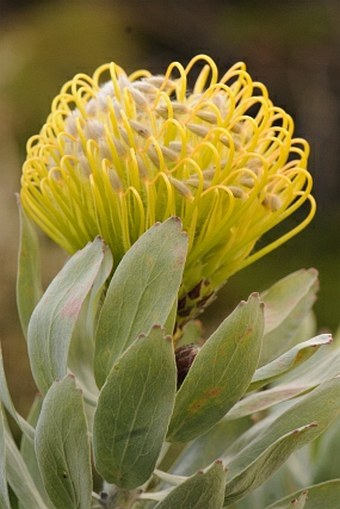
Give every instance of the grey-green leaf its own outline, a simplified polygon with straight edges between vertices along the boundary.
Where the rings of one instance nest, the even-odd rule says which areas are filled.
[[[324,351],[323,358],[318,355],[318,347],[331,343],[331,335],[324,334],[295,346],[290,350],[270,363],[256,370],[248,391],[268,383],[273,383],[275,379],[283,375],[287,376],[287,370],[293,369],[289,372],[292,377],[289,382],[279,384],[279,380],[270,388],[264,391],[252,392],[239,401],[231,410],[225,418],[229,420],[247,416],[266,409],[281,402],[286,401],[299,395],[315,387],[325,380],[333,378],[339,371],[339,362],[338,358],[340,352],[331,347]],[[318,368],[307,369],[307,377],[303,376],[299,369],[300,365],[304,362],[309,364],[309,358],[314,352],[318,359],[317,363]]]
[[[267,390],[255,392],[248,395],[239,401],[230,411],[224,419],[230,421],[233,420],[237,420],[243,417],[252,415],[267,409],[282,402],[294,398],[310,389],[311,387],[297,383],[284,386],[279,385]]]
[[[307,509],[306,503],[308,498],[308,491],[306,490],[301,493],[295,497],[290,499],[291,500],[286,500],[276,507],[276,509]]]
[[[26,464],[23,459],[9,431],[6,429],[5,433],[6,445],[6,456],[7,478],[8,482],[22,506],[26,509],[49,509],[45,504],[31,476]]]
[[[54,508],[46,492],[44,484],[42,480],[36,456],[34,445],[34,441],[30,439],[23,433],[21,440],[20,447],[20,453],[27,466],[33,481],[45,503],[50,509],[54,509]],[[29,424],[35,428],[41,410],[42,402],[42,397],[38,394],[34,401],[27,418]],[[25,503],[19,501],[19,509],[26,509]]]
[[[101,301],[106,284],[112,269],[113,261],[111,252],[108,248],[104,254],[104,258],[97,276],[90,292],[83,305],[74,329],[70,346],[68,358],[68,366],[72,373],[76,376],[77,380],[86,391],[91,394],[96,395],[98,390],[93,373],[95,328]]]
[[[11,509],[8,493],[7,481],[6,468],[6,459],[5,426],[1,403],[0,405],[0,507],[3,509]]]
[[[262,386],[273,382],[274,380],[295,367],[299,364],[305,361],[316,352],[319,347],[330,344],[332,341],[332,336],[329,334],[322,334],[320,335],[296,345],[286,352],[262,367],[258,368],[255,372],[249,387],[250,392]]]
[[[326,348],[321,348],[311,357],[291,371],[285,374],[280,381],[286,386],[299,384],[302,389],[312,388],[321,383],[335,377],[340,374],[340,347],[336,344],[327,346]],[[276,382],[273,386],[277,386]]]
[[[299,448],[307,442],[315,437],[314,428],[318,425],[311,423],[293,430],[282,436],[272,443],[248,465],[226,483],[225,496],[224,505],[228,506],[236,502],[244,497],[251,491],[255,489],[267,480],[288,458],[294,450]]]
[[[26,337],[29,320],[34,308],[42,296],[41,271],[39,244],[38,237],[32,223],[28,218],[22,208],[20,202],[18,203],[20,222],[20,234],[16,291],[18,313],[24,335]]]
[[[315,301],[318,288],[318,272],[314,269],[307,270],[303,269],[291,274],[277,282],[270,288],[261,294],[261,299],[265,304],[265,328],[263,340],[263,348],[261,354],[260,365],[266,364],[296,344],[295,338],[298,338],[298,331],[301,324],[310,311]]]
[[[339,509],[340,491],[340,479],[335,479],[329,481],[308,487],[291,494],[288,496],[266,507],[266,509],[293,509],[297,508],[293,504],[294,501],[299,499],[305,492],[307,495],[303,509]]]
[[[340,398],[340,377],[326,382],[307,394],[299,398],[297,402],[289,406],[288,410],[278,412],[268,419],[268,426],[262,426],[257,433],[253,433],[236,454],[233,454],[231,450],[227,451],[224,457],[227,462],[230,477],[233,478],[245,469],[249,465],[272,444],[288,433],[296,429],[308,425],[314,421],[317,425],[315,428],[311,428],[307,435],[303,435],[310,441],[320,435],[340,413],[340,408],[338,402]]]
[[[158,503],[155,509],[219,509],[223,507],[224,491],[225,482],[227,473],[223,466],[222,462],[218,461],[207,469],[205,473],[199,472],[174,489],[164,500]]]
[[[247,389],[257,365],[261,349],[261,343],[264,325],[263,307],[257,294],[252,294],[247,302],[242,302],[207,341],[197,355],[176,397],[175,407],[169,428],[168,441],[188,441],[204,433],[223,417],[228,411],[243,395]]]
[[[175,462],[171,468],[171,472],[177,475],[191,475],[200,468],[205,468],[215,460],[221,457],[228,447],[245,431],[252,425],[250,418],[245,418],[232,421],[221,420],[212,428],[206,433],[188,444],[177,458]]]
[[[103,242],[98,238],[71,257],[64,267],[51,283],[32,314],[28,329],[28,348],[33,377],[38,387],[45,394],[55,379],[62,378],[66,375],[69,346],[74,328],[83,303],[92,286],[100,268],[104,257],[104,249]]]
[[[333,378],[339,374],[340,370],[340,350],[334,345],[318,350],[313,356],[309,358],[302,364],[298,364],[295,368],[284,375],[282,383],[274,382],[273,387],[264,391],[254,392],[248,395],[238,402],[231,410],[225,418],[229,420],[237,419],[266,409],[281,402],[294,398],[314,388],[324,382]]]
[[[82,394],[80,390],[76,388],[74,377],[68,376],[59,382],[54,382],[45,397],[36,429],[35,448],[40,471],[47,492],[54,505],[59,509],[90,509],[92,492],[92,475],[91,470],[90,447]]]
[[[291,504],[289,509],[305,509],[308,496],[308,491],[303,491],[298,497],[292,500],[290,504]]]
[[[93,439],[94,453],[96,468],[105,480],[126,488],[134,488],[144,483],[153,472],[161,449],[174,403],[176,387],[176,369],[172,343],[170,337],[165,337],[160,327],[154,327],[148,335],[138,338],[118,360],[114,365],[101,391],[94,420]]]
[[[339,461],[340,447],[340,421],[338,418],[320,438],[317,445],[317,460],[315,463],[313,470],[313,483],[319,483],[329,479],[340,478],[340,465]]]
[[[8,387],[4,369],[3,359],[1,345],[0,347],[0,400],[3,404],[6,409],[17,424],[23,433],[32,441],[34,436],[34,430],[30,424],[17,412],[14,406]]]
[[[95,366],[96,379],[99,386],[103,384],[114,362],[125,349],[142,333],[148,333],[154,324],[165,326],[176,300],[179,288],[181,283],[188,245],[187,236],[182,230],[180,221],[175,218],[171,218],[161,224],[156,224],[137,240],[121,261],[115,272],[110,284],[100,315],[96,337]]]

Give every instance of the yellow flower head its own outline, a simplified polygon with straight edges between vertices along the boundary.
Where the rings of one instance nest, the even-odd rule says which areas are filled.
[[[80,73],[64,86],[52,105],[52,111],[40,133],[29,140],[22,178],[21,201],[26,212],[53,240],[72,254],[100,233],[112,249],[115,266],[137,238],[157,221],[162,221],[171,216],[179,216],[189,236],[189,250],[180,297],[180,313],[188,315],[188,299],[203,301],[231,275],[271,251],[300,231],[309,223],[315,213],[315,202],[311,195],[312,179],[306,168],[309,149],[305,139],[293,138],[294,125],[291,117],[280,108],[273,105],[263,84],[252,80],[243,63],[237,63],[220,78],[214,60],[199,54],[185,67],[176,62],[170,64],[164,75],[154,75],[143,69],[128,75],[118,65],[111,63],[98,68],[92,78]],[[306,218],[282,236],[257,250],[256,244],[260,237],[296,211],[307,200],[310,205]]]

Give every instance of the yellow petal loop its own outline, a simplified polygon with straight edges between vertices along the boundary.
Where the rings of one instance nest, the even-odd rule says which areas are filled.
[[[39,135],[33,136],[27,144],[27,157],[22,173],[21,201],[27,213],[48,235],[69,252],[73,253],[99,234],[110,244],[116,266],[124,254],[140,235],[156,222],[173,215],[180,216],[189,235],[190,248],[180,296],[183,300],[193,288],[200,288],[202,302],[234,273],[274,249],[300,231],[310,222],[315,212],[315,201],[311,195],[312,179],[307,169],[309,147],[305,140],[294,137],[294,122],[284,110],[273,105],[264,84],[252,80],[244,63],[237,63],[219,78],[216,63],[207,55],[196,55],[185,68],[178,62],[171,63],[164,74],[155,76],[146,70],[139,70],[129,75],[118,65],[111,63],[98,67],[92,78],[81,73],[63,86],[60,94],[53,100],[51,112]],[[304,218],[292,229],[258,250],[256,246],[259,238],[299,209],[305,203],[309,206]],[[182,300],[183,313],[189,313]]]

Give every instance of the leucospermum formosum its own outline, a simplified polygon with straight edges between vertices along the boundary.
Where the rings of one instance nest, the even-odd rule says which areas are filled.
[[[179,216],[189,236],[189,251],[181,289],[179,313],[188,314],[190,310],[190,299],[201,303],[233,274],[277,247],[303,229],[314,216],[315,204],[311,195],[312,179],[306,168],[309,149],[305,139],[293,138],[294,126],[292,118],[282,109],[273,105],[263,84],[252,80],[243,63],[237,63],[220,78],[214,60],[199,54],[185,67],[176,62],[170,64],[164,75],[154,75],[143,69],[128,75],[115,62],[98,67],[92,78],[80,73],[64,86],[52,105],[52,111],[40,133],[29,140],[22,178],[21,202],[28,215],[55,241],[71,254],[100,234],[110,246],[116,267],[124,254],[140,235],[155,223],[171,216]],[[261,236],[291,215],[307,200],[310,206],[306,218],[285,234],[258,249],[255,245]]]

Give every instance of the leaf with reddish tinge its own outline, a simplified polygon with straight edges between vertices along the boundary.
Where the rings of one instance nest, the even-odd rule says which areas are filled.
[[[169,428],[168,441],[188,441],[204,433],[221,419],[227,412],[243,395],[247,389],[258,363],[264,326],[263,306],[257,294],[252,294],[246,302],[241,302],[232,314],[227,318],[207,341],[197,355],[180,389],[177,394],[175,407]]]
[[[104,258],[104,252],[105,248],[101,239],[97,238],[80,251],[73,255],[49,286],[33,313],[28,328],[28,344],[29,354],[33,376],[38,387],[45,394],[55,379],[65,377],[67,370],[67,363],[69,347],[72,335],[81,307],[93,284],[99,271]]]

